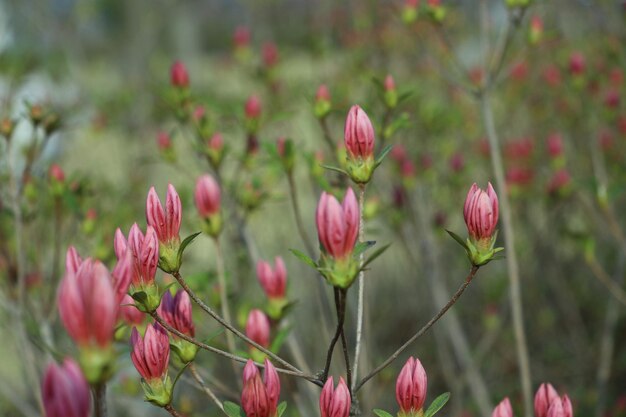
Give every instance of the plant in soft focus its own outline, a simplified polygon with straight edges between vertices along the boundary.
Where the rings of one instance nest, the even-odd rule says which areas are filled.
[[[494,409],[492,415],[492,417],[513,417],[513,412],[512,407],[510,401],[508,397],[505,397]]]
[[[162,317],[164,321],[172,327],[185,335],[191,337],[195,337],[195,328],[192,315],[193,310],[190,298],[187,292],[183,290],[178,290],[174,297],[169,290],[164,293],[159,307],[157,310],[158,315]],[[180,338],[176,335],[172,335],[173,340],[170,345],[171,348],[184,364],[193,361],[198,351],[198,347],[191,343]]]
[[[142,385],[146,400],[158,406],[163,407],[170,404],[172,397],[173,385],[168,375],[168,370],[170,351],[169,337],[165,330],[158,324],[154,324],[147,326],[143,339],[136,328],[133,328],[130,341],[131,345],[131,359],[137,371],[142,376]]]
[[[218,184],[213,177],[207,174],[199,177],[196,182],[194,195],[196,208],[202,220],[203,230],[213,238],[217,238],[221,231],[223,222],[221,212],[221,192]]]
[[[87,417],[90,415],[91,401],[91,397],[88,384],[79,367],[72,359],[66,358],[61,366],[51,362],[47,367],[42,382],[41,391],[45,413],[45,417]]]
[[[287,271],[282,257],[276,257],[274,263],[274,268],[267,262],[260,259],[257,263],[256,272],[258,280],[262,287],[264,292],[268,299],[267,313],[271,318],[276,320],[280,318],[284,309],[288,303],[286,296],[287,278]]]
[[[177,272],[180,268],[181,264],[180,247],[180,228],[182,216],[182,208],[180,199],[174,187],[169,183],[167,192],[165,209],[164,209],[154,188],[150,187],[146,203],[146,216],[147,224],[153,228],[156,233],[159,243],[159,260],[158,264],[159,268],[168,273]]]
[[[265,348],[270,348],[270,323],[269,319],[265,313],[258,309],[252,309],[248,315],[245,328],[245,332],[247,337],[261,346]],[[250,355],[255,361],[260,362],[266,358],[264,353],[260,351],[254,346],[250,346]]]

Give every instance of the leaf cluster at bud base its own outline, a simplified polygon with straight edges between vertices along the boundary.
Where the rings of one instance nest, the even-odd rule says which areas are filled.
[[[182,339],[175,338],[170,344],[171,351],[175,353],[179,358],[182,362],[186,364],[192,362],[195,358],[199,348],[195,345]]]
[[[464,241],[461,237],[452,232],[447,230],[448,234],[452,237],[462,246],[463,246],[472,265],[477,267],[485,265],[491,261],[499,258],[495,255],[505,249],[502,247],[495,247],[495,243],[498,235],[497,230],[491,237],[479,240],[468,238]]]
[[[158,267],[162,270],[167,273],[174,273],[179,271],[180,269],[181,260],[179,256],[180,243],[180,239],[173,239],[166,243],[159,243],[159,258]]]
[[[148,381],[142,380],[141,384],[144,391],[145,400],[159,407],[165,407],[171,403],[172,397],[173,385],[169,376],[166,376],[164,380],[158,378]]]
[[[141,284],[137,286],[131,285],[129,292],[131,296],[136,302],[135,304],[136,308],[145,313],[151,313],[157,310],[160,304],[162,294],[161,294],[157,285],[153,280],[153,282]]]
[[[116,359],[114,349],[110,346],[106,348],[103,348],[95,346],[85,346],[80,348],[79,355],[79,363],[85,377],[85,378],[90,385],[95,385],[102,384],[109,380],[113,375],[115,362]]]
[[[335,287],[346,289],[350,287],[359,273],[359,261],[352,256],[348,256],[342,259],[335,259],[322,253],[321,257],[318,263],[318,269],[328,282]]]

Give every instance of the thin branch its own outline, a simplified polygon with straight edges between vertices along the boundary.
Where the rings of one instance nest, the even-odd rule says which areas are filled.
[[[613,280],[596,259],[594,255],[593,257],[586,257],[586,261],[593,274],[609,291],[614,298],[624,305],[626,305],[626,292]]]
[[[342,312],[341,303],[341,290],[336,287],[333,287],[335,299],[335,303],[337,314],[337,325],[335,333],[329,345],[327,352],[326,361],[324,369],[321,379],[324,383],[326,381],[331,365],[334,348],[343,330],[343,326],[345,317],[345,308]]]
[[[364,316],[365,283],[364,278],[364,272],[362,269],[364,261],[364,255],[362,252],[359,259],[359,266],[361,269],[358,279],[357,321],[356,336],[356,344],[355,348],[353,381],[355,384],[358,376],[359,361],[362,344],[362,335]],[[359,185],[359,210],[360,214],[359,225],[359,242],[364,242],[364,222],[363,217],[365,193],[365,185]],[[354,385],[348,384],[353,391]]]
[[[106,384],[98,384],[93,388],[94,408],[94,413],[95,417],[107,417],[106,390]]]
[[[221,246],[217,236],[214,240],[216,251],[216,261],[220,298],[221,312],[226,322],[231,323],[232,321],[230,314],[230,311],[228,299],[228,294],[225,275],[224,258]],[[230,352],[236,352],[235,341],[231,332],[226,332],[227,345]]]
[[[479,268],[479,267],[473,265],[465,280],[445,306],[434,316],[417,332],[380,365],[372,371],[356,384],[354,391],[355,394],[366,382],[384,369],[394,361],[405,350],[415,341],[428,331],[457,301],[472,281]]]
[[[174,409],[171,405],[172,404],[169,404],[163,407],[163,408],[171,414],[172,416],[177,417],[184,417]]]
[[[298,232],[305,246],[309,256],[315,256],[315,250],[311,242],[304,226],[304,223],[302,219],[300,210],[299,205],[297,193],[297,189],[294,181],[293,174],[291,171],[287,173],[287,177],[289,186],[291,204],[295,219]]]
[[[189,370],[194,378],[201,389],[218,407],[218,408],[224,412],[224,408],[222,403],[212,391],[206,384],[198,372],[196,368],[194,363],[189,365]]]
[[[330,129],[327,122],[327,118],[321,118],[323,119],[319,119],[319,122],[323,132],[323,137],[326,143],[327,144],[332,155],[334,155],[336,151],[336,146],[334,141],[330,132]]]

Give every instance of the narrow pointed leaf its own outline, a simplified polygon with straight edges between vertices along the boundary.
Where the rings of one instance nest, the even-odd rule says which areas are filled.
[[[376,166],[380,165],[384,159],[391,150],[393,147],[393,145],[391,144],[389,145],[388,145],[383,149],[379,155],[376,160]]]
[[[430,404],[424,415],[424,417],[431,417],[443,408],[443,406],[448,402],[450,395],[449,391],[445,393],[440,395]]]
[[[366,260],[361,268],[362,271],[365,267],[366,267],[378,257],[384,253],[389,247],[392,243],[389,243],[380,248],[376,251]]]
[[[365,242],[360,242],[355,245],[353,252],[353,256],[356,257],[363,253],[376,244],[376,241],[367,241]]]
[[[300,251],[293,249],[289,249],[296,257],[306,264],[315,269],[317,269],[317,264],[308,256]]]
[[[451,231],[446,229],[446,232],[456,241],[467,251],[469,251],[469,249],[466,242],[458,235],[455,233]]]
[[[278,417],[281,417],[287,407],[287,403],[286,401],[282,401],[277,407],[277,413]]]
[[[320,164],[321,167],[328,170],[334,171],[347,175],[349,175],[346,171],[340,168],[322,164]]]
[[[244,417],[241,409],[240,406],[234,403],[229,401],[225,401],[223,404],[224,408],[224,412],[230,417]]]
[[[203,232],[196,232],[186,237],[181,243],[178,252],[178,257],[181,258],[186,248],[196,237],[202,233]]]
[[[381,417],[393,417],[392,414],[391,414],[384,410],[380,409],[375,409],[371,410],[378,416]]]

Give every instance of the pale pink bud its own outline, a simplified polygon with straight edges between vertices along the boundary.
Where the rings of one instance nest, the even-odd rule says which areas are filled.
[[[512,407],[510,401],[508,397],[506,397],[495,407],[492,413],[492,417],[513,417],[513,412]]]
[[[170,352],[169,338],[165,331],[158,323],[147,326],[143,340],[136,328],[133,328],[131,336],[131,359],[135,367],[144,380],[148,382],[157,379],[161,379],[166,375],[168,367]]]
[[[549,408],[548,407],[547,417],[565,417],[565,413],[563,408],[563,404],[561,398],[557,397],[551,402]]]
[[[316,216],[316,221],[319,239],[323,247],[328,254],[335,258],[344,258],[351,254],[358,236],[359,218],[359,209],[355,194],[351,188],[348,188],[341,205],[335,197],[325,192],[322,193],[317,207]]]
[[[321,100],[327,101],[331,101],[331,98],[330,93],[328,88],[325,84],[321,84],[318,88],[317,92],[315,97],[316,101],[323,101]]]
[[[393,91],[396,89],[395,82],[395,81],[392,75],[390,74],[388,74],[385,79],[384,82],[384,87],[385,91]]]
[[[131,228],[128,236],[128,241],[125,240],[123,235],[119,229],[116,232],[114,243],[115,251],[119,259],[128,246],[132,254],[134,266],[133,273],[132,284],[136,286],[153,282],[154,280],[159,259],[159,242],[156,233],[152,227],[148,226],[145,238],[136,222]]]
[[[534,401],[534,405],[535,417],[547,417],[549,407],[554,399],[558,398],[558,393],[551,384],[547,383],[542,383],[537,391],[535,395]]]
[[[233,37],[233,42],[236,47],[239,48],[247,47],[249,45],[251,36],[250,31],[247,27],[243,26],[238,26],[235,30]]]
[[[61,366],[54,363],[49,364],[45,372],[41,388],[42,399],[45,412],[45,417],[88,417],[90,414],[91,396],[88,384],[79,367],[72,359],[66,358]]]
[[[244,367],[243,374],[243,382],[244,384],[249,380],[253,378],[257,375],[259,374],[259,373],[258,369],[253,360],[249,359]]]
[[[531,17],[530,25],[532,29],[538,32],[542,32],[543,30],[543,21],[541,17],[537,15],[535,15]]]
[[[451,158],[450,159],[449,164],[452,171],[457,173],[461,171],[465,166],[465,161],[464,156],[462,153],[458,152],[454,154],[453,154]]]
[[[373,157],[374,145],[374,130],[371,122],[367,114],[357,105],[353,105],[346,118],[344,134],[344,141],[348,154],[352,158],[360,158],[365,159]]]
[[[219,186],[212,176],[207,174],[199,177],[196,182],[195,191],[195,202],[199,215],[204,218],[217,214],[220,210],[221,194]]]
[[[182,208],[180,199],[173,185],[169,183],[167,193],[165,211],[153,186],[151,187],[148,194],[146,205],[146,217],[148,225],[153,227],[157,235],[159,242],[166,244],[180,241],[179,233],[182,217]]]
[[[210,149],[218,152],[222,150],[224,144],[223,142],[223,138],[221,134],[222,133],[214,133],[211,137],[207,144]]]
[[[341,377],[335,390],[334,385],[333,377],[330,377],[325,384],[322,390],[319,401],[321,417],[348,417],[350,413],[351,402],[351,398],[349,390],[342,377]]]
[[[426,398],[427,384],[427,375],[419,359],[410,357],[405,364],[397,378],[396,385],[396,399],[401,409],[404,413],[415,412],[422,409],[424,403]]]
[[[50,178],[51,178],[58,182],[64,182],[65,178],[65,174],[62,168],[57,164],[52,164],[49,169],[49,174]]]
[[[189,76],[186,68],[184,64],[179,61],[175,61],[171,67],[170,76],[171,85],[175,87],[181,88],[188,87],[189,83]]]
[[[128,245],[125,237],[123,233],[119,227],[116,230],[114,238],[114,251],[118,260],[122,258],[127,251]]]
[[[115,324],[118,312],[119,304],[116,299],[109,272],[102,263],[89,258],[82,262],[76,272],[68,270],[60,284],[58,294],[58,301],[60,317],[63,324],[71,338],[78,344],[82,346],[89,345],[95,345],[106,348],[112,342]]]
[[[260,309],[252,309],[249,314],[246,325],[246,336],[258,344],[266,348],[270,346],[270,323],[268,317]]]
[[[193,337],[195,336],[195,329],[192,314],[192,306],[190,298],[187,292],[180,289],[173,298],[169,291],[165,292],[162,298],[161,303],[157,311],[160,316],[171,326],[180,332],[188,336]]]
[[[83,260],[78,253],[74,246],[69,246],[66,255],[66,269],[67,273],[75,274]]]
[[[261,111],[261,102],[258,96],[253,95],[248,98],[245,104],[245,114],[246,118],[251,119],[256,119],[260,117]]]
[[[141,324],[145,318],[145,314],[136,308],[134,304],[134,300],[129,294],[125,294],[122,300],[120,308],[120,317],[127,325],[132,326],[137,326]]]
[[[192,114],[192,118],[197,122],[199,123],[206,115],[206,111],[204,107],[199,105],[195,107]]]
[[[277,46],[272,42],[265,42],[262,47],[262,57],[264,65],[268,68],[274,67],[277,63],[279,58],[279,54]]]
[[[496,229],[498,220],[499,210],[498,198],[490,182],[485,192],[474,183],[470,189],[467,196],[464,207],[464,217],[470,237],[477,241],[485,239],[491,239]]]
[[[257,266],[257,276],[262,287],[268,298],[282,298],[285,296],[287,273],[285,265],[281,257],[275,257],[275,266],[273,270],[269,263],[261,260],[258,261]]]

